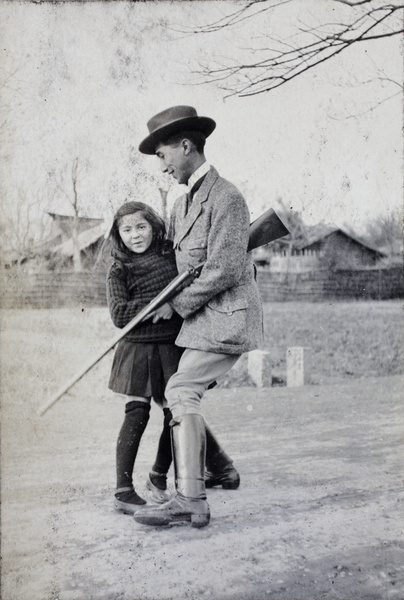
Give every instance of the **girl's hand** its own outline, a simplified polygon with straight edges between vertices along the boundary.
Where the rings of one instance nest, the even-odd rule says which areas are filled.
[[[167,303],[165,303],[160,307],[153,312],[153,313],[149,316],[153,318],[153,323],[157,323],[160,319],[167,320],[171,318],[174,313],[174,311],[171,306]]]

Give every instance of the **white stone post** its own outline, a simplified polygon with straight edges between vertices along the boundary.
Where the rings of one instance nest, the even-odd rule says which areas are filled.
[[[270,387],[272,384],[272,366],[270,360],[270,354],[268,351],[258,350],[249,351],[248,358],[248,374],[257,387],[261,388],[264,387]]]
[[[299,387],[304,385],[310,383],[311,375],[310,371],[308,354],[311,348],[299,347],[292,347],[287,349],[286,357],[287,379],[287,387]]]

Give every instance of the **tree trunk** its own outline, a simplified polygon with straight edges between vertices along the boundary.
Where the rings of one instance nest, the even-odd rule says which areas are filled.
[[[74,197],[73,202],[74,215],[73,224],[72,238],[73,248],[73,263],[75,272],[82,272],[81,253],[79,243],[79,224],[78,205],[77,182],[77,175],[78,159],[76,158],[73,164],[72,171],[72,180]]]

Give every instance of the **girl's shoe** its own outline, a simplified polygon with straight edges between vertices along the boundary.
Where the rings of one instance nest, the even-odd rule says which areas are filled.
[[[166,475],[151,471],[149,475],[148,479],[146,483],[146,487],[151,493],[151,499],[155,502],[159,504],[166,502],[171,499],[171,494],[167,490],[167,479]]]
[[[116,491],[114,505],[115,509],[126,514],[134,514],[138,509],[140,505],[146,504],[146,501],[138,495],[134,489],[129,487],[127,488],[121,488]]]

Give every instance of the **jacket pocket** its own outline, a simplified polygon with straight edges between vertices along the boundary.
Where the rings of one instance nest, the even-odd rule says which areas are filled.
[[[247,315],[248,301],[242,298],[230,300],[221,302],[214,299],[208,303],[207,308],[210,324],[212,338],[218,343],[230,345],[241,345],[246,343],[247,339]]]
[[[183,252],[185,256],[188,255],[192,262],[195,263],[205,262],[207,258],[207,241],[206,236],[196,239],[188,240],[190,241],[184,240],[179,246],[179,250]]]

